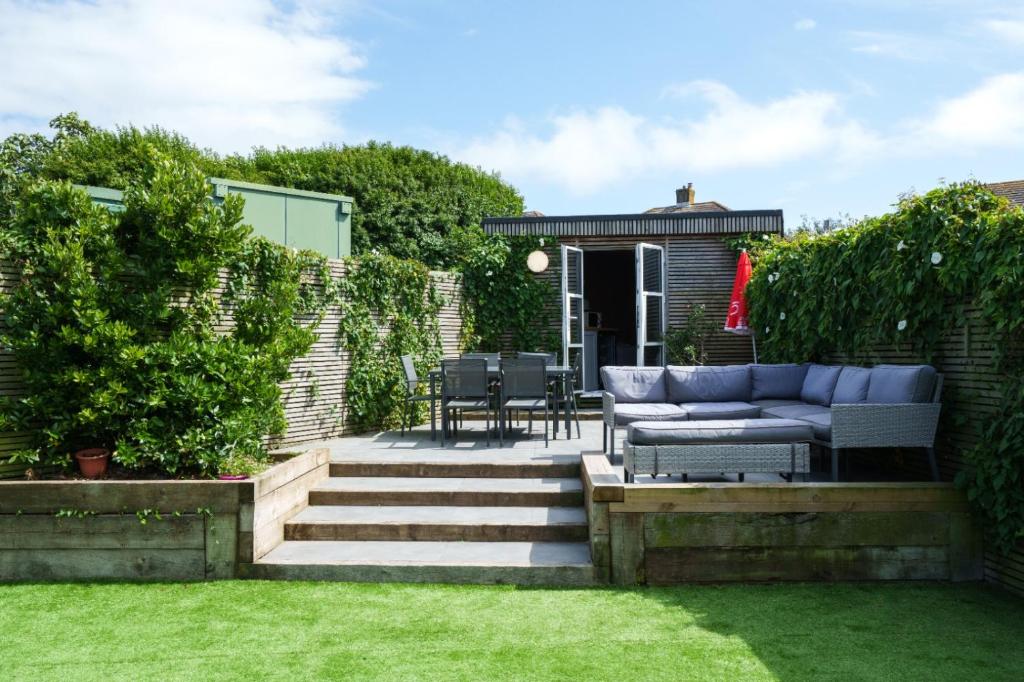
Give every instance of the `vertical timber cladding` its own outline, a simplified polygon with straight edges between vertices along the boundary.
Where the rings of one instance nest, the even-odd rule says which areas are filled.
[[[684,326],[694,305],[705,304],[708,321],[714,330],[708,342],[709,363],[722,365],[753,362],[751,339],[722,331],[728,310],[738,256],[719,235],[663,236],[633,236],[590,236],[546,238],[544,250],[549,257],[550,267],[538,276],[552,286],[554,293],[550,312],[555,331],[560,334],[561,303],[559,299],[561,268],[559,243],[582,248],[584,252],[604,250],[632,250],[641,242],[662,246],[666,249],[668,329]],[[621,274],[621,285],[635,292],[635,273],[631,270]],[[557,239],[558,243],[549,246],[551,239]],[[609,276],[620,276],[609,272]]]

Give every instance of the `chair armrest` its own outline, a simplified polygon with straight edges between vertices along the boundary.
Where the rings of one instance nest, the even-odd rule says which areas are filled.
[[[942,403],[878,404],[858,404],[836,404],[831,406],[831,446],[835,448],[866,447],[933,447]]]
[[[604,424],[612,428],[615,428],[615,398],[613,394],[607,391],[603,391],[602,396],[602,405]]]

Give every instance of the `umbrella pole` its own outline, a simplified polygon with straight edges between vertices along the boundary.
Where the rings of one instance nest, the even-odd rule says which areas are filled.
[[[752,331],[751,336],[752,341],[753,355],[754,363],[757,364],[758,362],[758,357],[756,343],[756,338],[754,333]]]

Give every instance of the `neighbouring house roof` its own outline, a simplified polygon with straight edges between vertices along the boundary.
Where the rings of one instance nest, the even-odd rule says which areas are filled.
[[[782,234],[784,227],[783,210],[747,210],[741,211],[715,210],[706,211],[604,215],[514,217],[493,217],[483,219],[483,229],[489,234],[573,236],[643,236],[666,235],[716,235],[754,233]]]
[[[1022,206],[1024,206],[1024,180],[989,183],[984,185],[995,194],[1009,199],[1011,203]]]
[[[522,217],[543,217],[546,215],[540,211],[536,210],[528,210],[523,212]]]
[[[731,211],[728,207],[716,201],[709,201],[689,204],[676,204],[668,206],[650,208],[643,213],[647,214],[658,214],[679,213],[702,212]]]

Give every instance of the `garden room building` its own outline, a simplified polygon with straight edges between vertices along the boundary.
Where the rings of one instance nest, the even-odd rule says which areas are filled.
[[[666,365],[665,331],[684,325],[695,306],[704,305],[708,322],[714,329],[706,347],[709,364],[747,363],[753,360],[751,339],[723,332],[738,255],[726,240],[744,235],[782,235],[784,223],[782,210],[731,210],[717,202],[695,203],[692,184],[676,191],[677,204],[637,214],[547,216],[533,212],[522,217],[496,217],[483,220],[486,233],[538,237],[538,248],[548,256],[548,267],[537,274],[559,291],[554,319],[560,320],[561,356],[571,358],[582,352],[584,390],[599,390],[599,367],[607,365]]]

